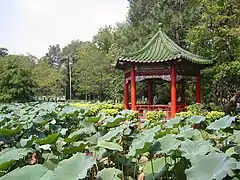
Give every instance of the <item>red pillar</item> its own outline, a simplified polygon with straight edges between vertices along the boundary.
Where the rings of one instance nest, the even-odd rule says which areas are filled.
[[[196,103],[201,103],[201,94],[200,79],[200,71],[198,71],[196,77]]]
[[[126,78],[126,73],[124,73],[124,85],[123,83],[124,87],[124,108],[125,110],[129,109],[129,105],[128,101],[129,97],[128,89],[128,85],[126,81],[127,77]]]
[[[148,82],[148,102],[151,106],[153,104],[153,100],[152,89],[153,84],[151,83],[153,83],[152,79],[149,79]]]
[[[135,111],[136,111],[136,82],[135,78],[136,79],[135,75],[136,75],[135,71],[135,67],[134,64],[131,68],[131,74],[130,72],[131,76],[130,74],[131,78],[131,109]]]
[[[171,118],[174,118],[177,111],[177,99],[176,95],[177,97],[176,88],[176,68],[175,64],[171,64]]]

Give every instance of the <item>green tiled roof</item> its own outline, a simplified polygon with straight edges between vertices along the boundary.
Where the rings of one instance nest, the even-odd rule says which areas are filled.
[[[153,37],[143,48],[138,51],[134,52],[135,53],[123,54],[117,61],[126,62],[149,63],[162,62],[171,61],[172,60],[181,58],[194,63],[201,64],[212,64],[213,62],[201,56],[193,54],[193,53],[187,51],[179,46],[173,41],[163,32],[162,33],[161,28]]]

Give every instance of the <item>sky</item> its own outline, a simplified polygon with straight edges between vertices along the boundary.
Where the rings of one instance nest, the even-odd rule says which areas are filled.
[[[125,21],[128,8],[128,4],[127,0],[0,0],[0,46],[8,49],[11,54],[25,54],[29,53],[35,56],[40,57],[44,56],[48,49],[49,45],[60,44],[61,49],[72,41],[78,39],[83,41],[92,40],[92,37],[98,32],[99,28],[104,27],[104,25],[113,25],[117,22],[121,22]]]

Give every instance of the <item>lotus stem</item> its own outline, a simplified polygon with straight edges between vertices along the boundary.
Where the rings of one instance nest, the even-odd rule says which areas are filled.
[[[133,177],[135,178],[136,174],[136,164],[135,162],[133,173]]]
[[[168,180],[169,179],[168,174],[168,169],[167,158],[167,154],[164,154],[165,159],[166,173],[166,179]]]
[[[122,163],[122,180],[124,180],[124,165]]]
[[[152,170],[153,180],[155,179],[154,169],[152,159],[151,157],[151,166]]]

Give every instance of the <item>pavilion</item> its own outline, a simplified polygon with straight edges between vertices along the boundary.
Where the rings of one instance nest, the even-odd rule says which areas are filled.
[[[149,41],[143,48],[135,52],[127,54],[124,54],[120,57],[117,60],[116,68],[124,71],[124,109],[131,109],[136,111],[151,110],[159,110],[170,111],[170,117],[174,117],[176,113],[182,110],[185,106],[184,100],[182,104],[177,104],[177,93],[176,84],[181,83],[182,91],[184,91],[184,79],[188,77],[196,77],[196,103],[201,103],[200,76],[200,70],[208,66],[214,62],[198,55],[196,55],[183,49],[167,36],[160,28],[159,30]],[[153,81],[151,80],[159,78],[171,82],[171,103],[167,105],[153,105],[153,96],[152,91]],[[136,104],[136,82],[146,80],[147,80],[148,84],[148,104]],[[129,83],[131,88],[131,104],[129,104],[129,90]],[[185,97],[181,98],[185,99]]]

